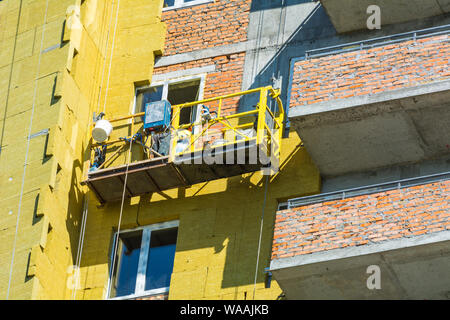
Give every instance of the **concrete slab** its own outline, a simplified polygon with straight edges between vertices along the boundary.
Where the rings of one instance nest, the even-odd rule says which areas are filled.
[[[354,98],[337,100],[306,106],[301,106],[290,109],[289,114],[290,121],[303,140],[307,149],[323,176],[334,176],[376,169],[399,164],[415,163],[450,154],[450,80],[439,82]]]
[[[341,33],[358,30],[367,29],[367,20],[370,16],[366,12],[369,5],[378,5],[381,10],[381,25],[387,25],[422,19],[444,14],[450,12],[450,5],[448,0],[429,0],[425,1],[421,0],[320,0],[337,31]]]
[[[271,267],[274,277],[289,299],[450,299],[450,240],[448,240],[448,232],[443,232],[430,236],[424,236],[414,239],[392,240],[378,246],[363,246],[352,250],[344,249],[333,250],[319,254],[312,254],[287,261],[272,261]],[[368,267],[374,265],[380,267],[380,279],[381,289],[368,289],[367,280],[373,273],[368,273]]]

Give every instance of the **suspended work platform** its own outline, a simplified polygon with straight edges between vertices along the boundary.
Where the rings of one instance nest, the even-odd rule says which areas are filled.
[[[197,184],[263,170],[268,174],[278,171],[279,160],[284,114],[278,91],[268,87],[243,92],[195,102],[172,106],[172,119],[170,129],[170,150],[168,155],[164,156],[142,141],[138,142],[132,137],[113,140],[98,145],[92,144],[92,151],[100,147],[121,144],[118,150],[110,155],[106,154],[105,160],[100,167],[89,171],[83,184],[88,186],[95,194],[101,203],[120,201],[124,195],[128,198]],[[120,165],[105,167],[120,151],[124,151],[131,143],[140,144],[146,152],[147,159]],[[223,116],[222,111],[229,99],[235,105],[238,98],[247,94],[259,94],[259,102],[251,111]],[[180,111],[184,108],[198,108],[207,104],[213,115],[207,119],[198,118],[196,122],[180,125]],[[119,123],[131,119],[127,125],[131,127],[131,133],[137,126],[135,121],[144,115],[140,113],[131,116],[110,120],[111,123]]]

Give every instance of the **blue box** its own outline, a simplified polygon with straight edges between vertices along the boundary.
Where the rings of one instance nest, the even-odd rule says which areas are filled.
[[[171,110],[171,104],[166,100],[160,100],[162,101],[151,102],[146,104],[145,108],[144,129],[151,131],[162,131],[166,129],[166,128],[170,126]]]

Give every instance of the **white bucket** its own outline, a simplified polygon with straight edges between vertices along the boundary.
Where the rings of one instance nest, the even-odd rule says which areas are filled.
[[[113,128],[110,122],[102,119],[102,120],[97,121],[94,129],[93,130],[92,135],[94,140],[101,143],[102,142],[106,141],[111,133]]]

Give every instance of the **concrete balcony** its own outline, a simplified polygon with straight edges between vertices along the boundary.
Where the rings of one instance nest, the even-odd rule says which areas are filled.
[[[381,10],[381,19],[382,25],[388,25],[426,18],[441,15],[450,12],[450,0],[357,0],[319,0],[325,9],[337,31],[340,33],[364,29],[367,28],[366,22],[369,15],[365,12],[370,5],[378,5]]]
[[[288,209],[279,211],[276,216],[271,265],[271,272],[288,299],[450,299],[450,172],[443,174],[394,182],[367,187],[295,199],[288,201]],[[369,266],[377,266],[380,272],[380,289],[368,289],[367,282],[371,274],[367,272]]]
[[[450,70],[449,59],[450,45],[449,26],[440,28],[350,44],[345,46],[333,47],[308,52],[307,56],[293,61],[291,67],[289,114],[289,120],[298,133],[323,176],[336,176],[396,165],[415,163],[448,155],[450,151]]]

